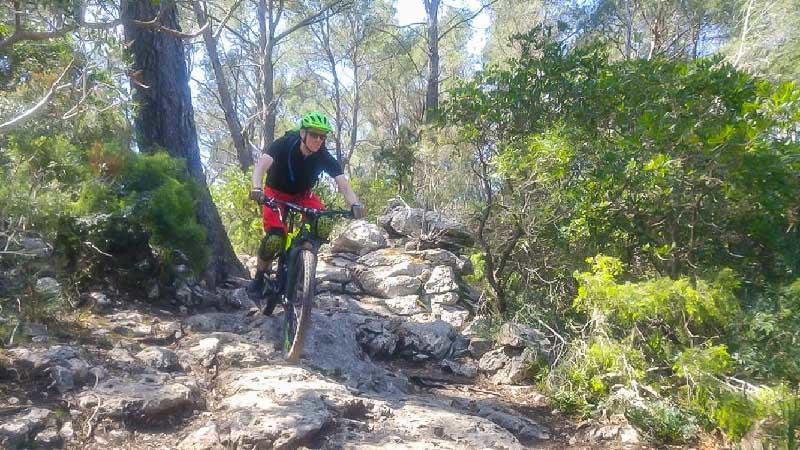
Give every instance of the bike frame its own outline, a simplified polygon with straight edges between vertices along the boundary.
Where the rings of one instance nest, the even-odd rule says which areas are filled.
[[[291,285],[288,270],[293,264],[295,258],[300,249],[309,249],[316,255],[319,248],[325,241],[318,236],[318,226],[320,218],[340,216],[352,217],[352,212],[344,210],[322,210],[304,207],[296,204],[275,199],[269,199],[265,204],[278,212],[287,230],[286,243],[283,247],[279,256],[276,276],[277,292],[281,297],[280,301],[284,304],[294,299],[290,299],[287,290],[287,286]],[[302,218],[296,232],[294,226],[296,214],[301,214]],[[285,213],[277,204],[284,205]]]

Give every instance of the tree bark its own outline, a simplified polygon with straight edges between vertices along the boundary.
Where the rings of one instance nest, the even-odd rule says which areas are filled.
[[[428,72],[427,81],[425,103],[425,122],[430,123],[436,116],[438,112],[439,88],[439,54],[438,43],[440,38],[438,30],[438,13],[440,0],[424,0],[425,7],[427,15],[427,32],[429,68]]]
[[[204,275],[211,287],[231,274],[242,276],[247,274],[234,252],[208,189],[200,157],[183,42],[175,36],[150,30],[134,24],[133,20],[148,21],[159,15],[159,6],[154,6],[150,0],[130,0],[123,3],[123,15],[125,38],[133,61],[132,72],[136,74],[131,83],[134,101],[137,105],[134,121],[138,148],[142,153],[151,153],[163,148],[173,157],[185,159],[188,173],[199,184],[201,196],[197,213],[198,221],[207,229],[206,243],[212,253]],[[161,1],[161,25],[176,30],[180,29],[177,11],[174,2]]]
[[[336,65],[337,63],[330,41],[330,19],[327,15],[324,21],[320,22],[320,40],[325,52],[327,61],[330,67],[330,71],[333,79],[335,111],[335,116],[336,132],[334,137],[336,145],[336,157],[343,171],[346,165],[346,161],[343,157],[341,136],[343,127],[342,120],[342,111],[341,88]]]

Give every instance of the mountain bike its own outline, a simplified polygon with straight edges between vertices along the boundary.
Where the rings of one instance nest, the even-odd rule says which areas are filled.
[[[322,210],[305,207],[271,198],[265,198],[263,204],[279,213],[281,220],[289,231],[277,261],[277,270],[268,270],[262,298],[268,299],[263,314],[270,316],[279,301],[283,305],[284,313],[282,340],[282,347],[288,361],[293,362],[299,360],[311,318],[311,312],[316,289],[316,270],[318,249],[326,240],[319,236],[319,221],[324,218],[341,217],[353,218],[353,212],[344,210]],[[297,227],[293,226],[299,213],[301,218]],[[285,215],[278,205],[285,206]]]

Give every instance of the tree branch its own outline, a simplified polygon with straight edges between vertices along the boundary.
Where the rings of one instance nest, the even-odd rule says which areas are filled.
[[[14,1],[14,7],[15,25],[14,32],[7,38],[0,40],[0,51],[17,43],[23,41],[41,41],[62,36],[76,28],[74,25],[66,25],[57,30],[45,32],[37,32],[25,30],[22,21],[22,17],[24,13],[20,8],[20,1]]]
[[[461,20],[455,23],[439,35],[437,39],[439,40],[443,39],[446,35],[456,28],[462,24],[470,21],[476,17],[485,9],[491,6],[500,0],[493,0],[488,3],[483,5],[474,13],[468,17],[464,18]]]
[[[278,42],[293,32],[299,29],[320,21],[325,13],[330,10],[339,5],[343,6],[350,3],[348,0],[345,4],[345,0],[334,0],[321,8],[319,11],[306,17],[294,25],[276,36],[274,40],[276,43]]]
[[[21,125],[33,117],[42,110],[43,107],[48,104],[53,95],[58,91],[70,85],[60,85],[61,81],[72,67],[75,61],[74,57],[56,80],[55,80],[46,94],[42,99],[29,109],[18,116],[4,123],[0,124],[0,134],[4,134],[8,131]]]

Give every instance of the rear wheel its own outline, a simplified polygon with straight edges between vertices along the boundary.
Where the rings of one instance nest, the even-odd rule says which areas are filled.
[[[301,354],[305,338],[311,318],[311,312],[315,290],[316,255],[309,249],[299,249],[291,263],[287,288],[288,297],[285,305],[283,347],[288,361],[293,362],[297,361]]]

